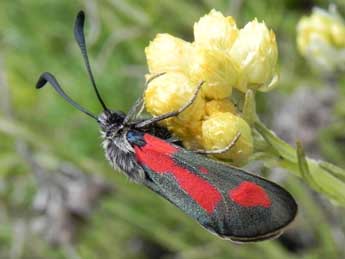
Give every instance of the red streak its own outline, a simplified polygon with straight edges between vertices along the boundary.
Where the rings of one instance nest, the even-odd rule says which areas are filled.
[[[172,174],[182,189],[195,201],[204,209],[209,213],[212,213],[221,199],[221,195],[218,190],[205,180],[199,177],[177,164],[172,158],[172,154],[178,152],[178,149],[166,142],[149,134],[145,134],[144,137],[146,143],[143,147],[135,146],[136,157],[138,161],[149,168],[156,173],[161,174]]]
[[[243,181],[240,185],[233,189],[229,191],[229,197],[236,203],[242,206],[247,207],[261,206],[267,208],[271,207],[271,201],[268,195],[263,188],[254,183],[247,181]]]

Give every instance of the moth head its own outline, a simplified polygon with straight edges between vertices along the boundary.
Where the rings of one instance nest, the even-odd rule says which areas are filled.
[[[126,114],[122,112],[118,111],[114,111],[104,110],[98,117],[98,122],[101,128],[102,135],[105,137],[111,137],[115,134],[120,130],[122,129],[124,120],[126,116]]]

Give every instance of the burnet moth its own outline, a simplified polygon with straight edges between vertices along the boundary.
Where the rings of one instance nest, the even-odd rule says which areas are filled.
[[[42,88],[47,82],[68,102],[82,112],[96,120],[100,126],[105,154],[111,165],[115,169],[119,169],[133,181],[142,184],[166,199],[196,220],[205,228],[218,236],[238,242],[247,242],[258,241],[277,237],[293,220],[297,213],[297,204],[291,195],[280,186],[263,178],[251,174],[243,170],[208,158],[201,154],[224,152],[235,143],[236,139],[225,150],[196,151],[198,152],[189,151],[176,144],[167,129],[158,125],[159,121],[178,115],[192,104],[203,83],[198,86],[192,99],[177,111],[168,113],[145,120],[137,118],[143,109],[143,97],[139,99],[130,110],[127,115],[121,112],[109,110],[99,94],[89,62],[84,35],[84,26],[85,14],[80,10],[75,21],[74,34],[82,54],[88,74],[97,97],[104,110],[101,114],[97,116],[79,105],[66,95],[53,75],[47,72],[43,73],[36,84],[36,88]]]

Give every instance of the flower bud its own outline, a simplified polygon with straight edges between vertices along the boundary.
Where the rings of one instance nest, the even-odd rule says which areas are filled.
[[[236,114],[236,108],[232,102],[227,98],[223,99],[217,100],[212,100],[206,103],[205,109],[206,115],[210,116],[211,115],[220,112],[224,113],[225,112],[229,112],[235,114]]]
[[[236,165],[240,165],[246,162],[253,151],[253,140],[250,127],[242,118],[228,112],[224,113],[216,113],[212,115],[206,120],[202,124],[202,138],[205,150],[209,150],[220,149],[226,147],[235,138],[238,133],[242,134],[235,145],[228,151],[224,153],[215,155],[217,158],[231,162]]]
[[[273,85],[272,82],[276,81],[276,66],[278,55],[277,45],[274,32],[268,29],[264,22],[260,24],[256,19],[251,22],[247,23],[244,28],[239,31],[239,34],[229,53],[231,58],[240,68],[240,76],[236,88],[245,93],[248,88],[264,91],[270,90]]]
[[[174,71],[177,72],[188,73],[188,65],[190,61],[190,54],[192,50],[192,44],[181,39],[172,36],[168,34],[158,34],[153,41],[150,42],[149,46],[145,48],[145,50],[149,72],[153,74],[157,74],[157,73]]]
[[[311,16],[307,17],[303,17],[300,21],[297,26],[297,30],[298,36],[297,41],[299,50],[302,54],[306,54],[309,46],[312,42],[314,40],[318,39],[323,41],[338,48],[345,48],[345,26],[344,22],[337,14],[333,14],[324,10],[318,8],[314,8]]]
[[[205,80],[205,85],[203,86],[203,90],[206,97],[212,99],[222,99],[230,96],[232,92],[232,87],[236,84],[238,76],[238,67],[232,61],[230,57],[227,52],[219,49],[208,49],[200,47],[195,45],[194,57],[190,69],[190,76],[192,81],[196,82],[199,80]]]
[[[165,74],[154,79],[149,85],[145,92],[144,97],[145,105],[148,112],[155,116],[178,110],[188,102],[190,101],[198,84],[191,84],[190,80],[184,75],[180,73],[175,73],[173,72]],[[178,116],[178,119],[184,122],[192,120],[196,121],[201,119],[204,114],[204,108],[205,102],[202,96],[202,91],[198,95],[191,106]]]
[[[328,12],[319,8],[314,8],[311,16],[302,18],[297,25],[297,41],[298,49],[303,56],[315,67],[327,71],[335,71],[338,67],[343,68],[345,67],[345,22],[336,11],[337,10],[331,8]]]
[[[196,121],[192,120],[187,123],[183,121],[178,118],[173,118],[166,120],[165,125],[170,132],[171,132],[182,141],[183,145],[185,148],[193,150],[194,149],[198,149],[202,148],[202,138],[201,129],[202,121]]]
[[[198,22],[194,24],[194,33],[195,43],[199,45],[203,46],[207,48],[214,48],[227,49],[231,47],[238,34],[238,30],[235,21],[232,17],[224,17],[223,14],[215,10],[211,10],[210,13],[200,18]]]

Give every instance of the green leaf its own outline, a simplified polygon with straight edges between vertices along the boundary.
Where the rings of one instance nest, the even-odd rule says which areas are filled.
[[[307,162],[305,156],[304,150],[301,143],[299,142],[296,143],[297,148],[297,152],[298,164],[302,178],[312,187],[316,190],[321,191],[321,190],[314,180],[309,170],[309,167]]]
[[[343,170],[329,163],[318,161],[305,157],[302,147],[299,143],[296,150],[277,136],[263,124],[257,120],[254,125],[255,128],[260,135],[264,138],[268,145],[265,148],[262,144],[262,150],[258,150],[259,156],[265,164],[267,166],[274,166],[284,168],[298,176],[303,178],[308,185],[316,191],[325,195],[330,199],[340,205],[345,206],[345,174]]]
[[[335,177],[336,177],[340,180],[345,181],[345,170],[344,170],[341,168],[330,163],[322,161],[319,162],[320,167],[321,167],[325,170],[331,174]]]
[[[256,129],[271,147],[283,158],[288,160],[291,161],[297,162],[296,153],[294,149],[288,144],[275,135],[276,134],[270,130],[262,123],[258,120],[256,120],[254,124],[255,129]]]
[[[245,95],[244,103],[243,105],[242,118],[251,126],[253,125],[255,121],[257,116],[256,113],[256,107],[255,94],[252,90],[248,90]]]

